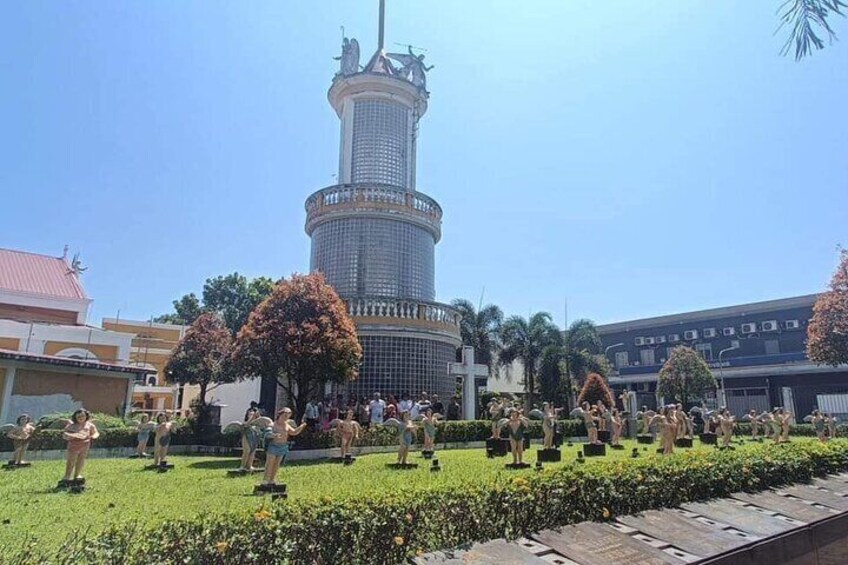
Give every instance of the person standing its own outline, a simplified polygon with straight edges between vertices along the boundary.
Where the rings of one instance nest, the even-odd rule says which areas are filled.
[[[307,429],[311,431],[317,431],[319,422],[319,408],[317,403],[312,399],[310,399],[305,408],[304,415],[304,419],[307,424]]]
[[[432,401],[431,408],[434,413],[444,416],[445,414],[444,409],[445,411],[444,405],[439,399],[438,394],[432,394]]]
[[[375,392],[372,400],[369,404],[370,422],[373,425],[379,425],[383,424],[386,405],[385,401],[382,400],[379,392]]]
[[[397,408],[399,413],[403,414],[405,412],[411,412],[412,407],[413,403],[408,392],[404,392],[401,396],[401,399],[399,403]]]
[[[455,396],[453,396],[447,408],[446,419],[449,421],[456,421],[460,420],[461,408],[458,402],[458,398]]]

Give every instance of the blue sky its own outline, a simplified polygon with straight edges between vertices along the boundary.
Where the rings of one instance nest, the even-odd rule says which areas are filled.
[[[587,317],[606,322],[821,291],[836,265],[836,244],[848,245],[848,22],[833,21],[843,40],[799,63],[778,54],[783,34],[775,35],[777,1],[426,1],[388,0],[387,44],[408,43],[428,49],[430,107],[420,126],[417,188],[438,200],[445,211],[442,240],[437,247],[437,296],[446,302],[459,296],[499,304],[509,315],[547,309],[561,325],[567,296],[569,318]],[[16,2],[4,4],[0,21],[0,246],[58,255],[66,242],[89,267],[82,280],[94,302],[89,321],[97,325],[103,315],[142,319],[170,310],[171,299],[200,288],[206,277],[232,272],[277,277],[308,270],[309,241],[303,230],[305,197],[334,181],[338,156],[338,120],[325,99],[340,49],[341,25],[360,42],[366,59],[376,47],[377,0],[302,2],[160,1],[142,2]]]

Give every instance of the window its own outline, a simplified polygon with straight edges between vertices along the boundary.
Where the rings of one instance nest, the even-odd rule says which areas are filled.
[[[705,360],[712,360],[712,345],[709,343],[700,343],[695,346],[697,351],[703,356]]]
[[[780,353],[779,340],[764,340],[765,350],[765,355],[774,355]]]
[[[627,367],[629,364],[629,356],[627,351],[621,351],[615,353],[615,364],[616,368]]]
[[[676,347],[667,347],[666,350],[666,359],[671,358],[672,353],[675,348]]]
[[[640,351],[640,357],[641,365],[646,366],[655,364],[654,351],[653,349],[646,349]]]

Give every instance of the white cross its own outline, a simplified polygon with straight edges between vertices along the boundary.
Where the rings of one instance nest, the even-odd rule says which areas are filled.
[[[489,368],[485,365],[475,363],[474,347],[468,346],[462,346],[462,363],[452,362],[448,364],[448,370],[450,375],[461,376],[463,380],[462,388],[463,404],[463,419],[475,419],[475,404],[476,398],[475,381],[475,377],[482,376],[488,377],[489,373]]]

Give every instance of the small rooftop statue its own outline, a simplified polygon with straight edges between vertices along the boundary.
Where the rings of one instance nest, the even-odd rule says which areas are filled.
[[[343,37],[342,52],[340,56],[333,59],[340,61],[340,68],[336,76],[349,76],[359,72],[360,48],[357,40]]]
[[[423,54],[419,55],[415,55],[410,45],[408,48],[408,54],[396,53],[388,53],[386,56],[397,61],[403,66],[397,72],[398,76],[404,78],[423,90],[426,91],[426,72],[434,68],[431,64],[428,68],[423,61],[425,57]]]

